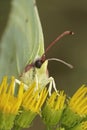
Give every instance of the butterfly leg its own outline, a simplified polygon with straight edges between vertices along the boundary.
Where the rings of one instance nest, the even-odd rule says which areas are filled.
[[[15,83],[19,84],[20,86],[21,82],[21,81],[17,79],[15,79]],[[24,89],[27,90],[29,88],[25,83],[24,85]]]
[[[49,77],[48,80],[49,85],[48,92],[49,90],[49,94],[51,97],[51,92],[52,88],[52,86],[57,93],[58,93],[58,90],[57,90],[55,82],[53,77]]]

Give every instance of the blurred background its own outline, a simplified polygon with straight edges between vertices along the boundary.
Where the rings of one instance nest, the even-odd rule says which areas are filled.
[[[50,61],[49,64],[48,68],[50,76],[54,77],[54,78],[56,82],[57,88],[61,90],[64,89],[66,93],[70,96],[83,84],[87,84],[87,1],[83,0],[75,0],[77,1],[69,0],[65,0],[67,1],[61,0],[37,0],[37,4],[41,21],[43,29],[45,44],[45,48],[60,34],[64,31],[66,30],[70,30],[75,32],[75,35],[71,36],[67,36],[61,39],[56,45],[51,48],[47,55],[47,58],[49,58],[53,57],[61,59],[73,65],[74,67],[75,68],[71,69],[66,66],[65,65],[55,61]],[[0,3],[0,39],[2,35],[6,26],[10,10],[10,4],[11,0],[1,0]],[[31,128],[29,129],[33,130],[36,128],[35,124],[37,125],[37,129],[40,130],[44,130],[44,126],[42,125],[42,121],[41,121],[38,116],[37,118],[34,122],[34,126]]]
[[[62,59],[73,65],[75,67],[72,69],[70,69],[66,66],[62,64],[55,61],[50,61],[48,67],[50,75],[54,77],[56,81],[57,85],[57,88],[65,90],[67,94],[72,95],[75,90],[76,92],[77,87],[79,87],[83,84],[86,84],[87,82],[87,1],[83,0],[75,0],[77,1],[69,0],[65,0],[67,1],[61,0],[45,0],[43,1],[37,0],[37,3],[41,20],[42,25],[44,34],[45,44],[45,48],[47,47],[49,43],[50,43],[61,33],[66,30],[71,30],[75,32],[75,35],[71,36],[67,36],[63,38],[53,47],[52,47],[48,53],[47,57],[50,58],[50,57],[54,57]]]

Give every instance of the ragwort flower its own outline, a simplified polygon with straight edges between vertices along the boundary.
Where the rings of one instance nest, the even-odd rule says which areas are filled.
[[[45,87],[42,91],[38,90],[35,90],[36,84],[37,83],[33,83],[30,88],[26,91],[25,92],[23,97],[22,106],[22,112],[18,116],[15,121],[16,128],[28,128],[31,124],[33,120],[36,116],[38,114],[40,114],[41,108],[43,104],[44,103],[48,93],[47,89]]]
[[[47,101],[45,106],[44,107],[42,111],[42,118],[45,124],[49,127],[57,125],[61,117],[62,113],[64,109],[65,104],[64,106],[65,101],[66,97],[66,96],[62,90],[60,93],[53,92],[52,94]]]
[[[82,87],[77,90],[77,91],[70,100],[69,99],[68,105],[64,112],[62,120],[62,124],[69,128],[73,127],[77,124],[81,122],[87,115],[87,87],[86,87],[83,85]]]
[[[12,78],[12,80],[9,86],[7,82],[7,77],[4,77],[4,78],[0,86],[0,130],[8,130],[12,128],[14,123],[14,120],[16,116],[18,113],[19,108],[21,104],[23,95],[23,86],[22,82],[19,86],[19,89],[17,94],[15,96],[15,80],[13,76]]]

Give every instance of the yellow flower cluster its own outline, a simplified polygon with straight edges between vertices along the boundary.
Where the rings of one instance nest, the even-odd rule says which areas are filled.
[[[24,89],[24,85],[25,84],[21,83],[19,85],[15,83],[15,79],[13,76],[11,82],[12,83],[8,84],[7,79],[7,77],[4,77],[0,86],[0,130],[1,130],[5,129],[3,130],[11,129],[15,124],[18,125],[16,128],[14,126],[14,129],[19,129],[17,128],[20,127],[26,127],[28,125],[30,125],[34,117],[39,113],[40,113],[41,108],[43,104],[44,103],[47,96],[48,92],[46,88],[42,89],[42,91],[38,90],[35,90],[36,84],[37,83],[33,83],[26,92]],[[25,116],[27,116],[28,114],[28,117],[25,118]],[[25,126],[25,122],[26,122],[26,126]],[[20,124],[22,126],[19,126]]]
[[[38,113],[42,118],[42,119],[46,126],[50,129],[54,128],[54,126],[58,126],[57,124],[61,122],[61,123],[60,127],[56,128],[56,130],[60,129],[61,130],[65,130],[65,128],[69,129],[70,130],[87,130],[87,87],[84,85],[78,89],[74,95],[73,94],[72,98],[67,99],[66,97],[67,97],[64,91],[53,92],[51,95],[52,96],[49,96],[47,88],[45,87],[41,90],[39,86],[37,90],[36,89],[36,83],[34,82],[29,86],[28,90],[25,91],[24,89],[24,85],[23,83],[17,84],[16,85],[15,80],[14,76],[9,84],[6,77],[4,77],[0,86],[0,130],[12,130],[10,129],[14,128],[14,130],[21,130],[21,128],[26,128],[30,127],[31,124],[34,119],[37,115]]]
[[[4,78],[0,86],[0,110],[4,112],[2,113],[7,113],[16,114],[17,113],[22,101],[23,93],[23,89],[24,87],[22,83],[20,84],[18,94],[15,96],[14,97],[15,91],[15,79],[16,78],[12,77],[12,81],[10,85],[8,85],[7,81],[7,77],[4,77]]]
[[[4,77],[2,82],[0,86],[0,110],[4,112],[2,113],[8,113],[17,114],[18,110],[21,104],[26,110],[32,110],[34,112],[38,112],[39,114],[39,111],[43,104],[45,100],[48,93],[47,89],[45,88],[40,92],[39,90],[35,91],[34,90],[36,86],[36,84],[34,83],[32,84],[28,90],[29,91],[25,91],[24,93],[24,85],[22,82],[19,86],[19,87],[15,85],[15,79],[16,78],[12,77],[12,81],[11,81],[10,85],[8,85],[7,78],[8,77]],[[15,95],[16,87],[18,87],[18,91]]]

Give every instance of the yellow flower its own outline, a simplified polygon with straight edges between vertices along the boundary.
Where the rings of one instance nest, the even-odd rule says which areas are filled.
[[[62,124],[68,127],[69,128],[74,126],[78,123],[82,121],[87,115],[87,88],[84,84],[82,87],[77,90],[77,91],[70,100],[69,99],[68,105],[65,110],[63,116],[62,121],[61,119]]]
[[[7,77],[4,77],[4,78],[0,86],[0,110],[4,113],[18,114],[17,113],[19,108],[21,104],[23,95],[23,84],[22,83],[20,84],[18,93],[15,97],[15,81],[14,77],[12,77],[12,81],[9,86],[7,82]]]
[[[55,92],[53,92],[51,96],[48,100],[47,103],[51,108],[55,110],[59,110],[63,108],[64,107],[64,103],[66,98],[66,96],[62,90],[60,93],[61,94],[59,94]]]
[[[23,97],[22,106],[22,111],[15,121],[15,123],[18,129],[18,127],[24,128],[28,128],[31,124],[33,120],[36,116],[39,112],[40,113],[43,103],[44,103],[48,93],[47,89],[45,88],[41,90],[35,90],[36,84],[37,83],[33,83],[30,88],[26,91],[25,92]]]
[[[86,88],[84,84],[82,87],[77,90],[77,91],[70,100],[69,105],[70,109],[72,109],[72,111],[73,111],[81,116],[83,116],[87,115],[87,86]]]
[[[44,102],[46,98],[48,93],[47,88],[45,88],[41,91],[39,90],[35,91],[36,83],[33,83],[29,89],[29,90],[24,93],[22,105],[24,109],[29,110],[30,110],[35,113],[39,113]]]
[[[13,76],[12,79],[12,80],[9,86],[7,82],[7,77],[4,77],[2,82],[0,86],[0,129],[2,130],[6,130],[10,129],[9,130],[13,127],[14,121],[20,107],[22,101],[23,93],[23,86],[22,82],[19,86],[19,89],[16,95],[15,94],[15,86],[16,88],[15,84],[15,80]]]
[[[59,94],[55,92],[53,93],[52,93],[51,97],[48,98],[50,99],[48,99],[46,104],[42,111],[42,118],[45,124],[50,127],[53,126],[55,126],[59,121],[62,115],[62,113],[64,109],[64,105],[66,97],[66,96],[62,90]]]

